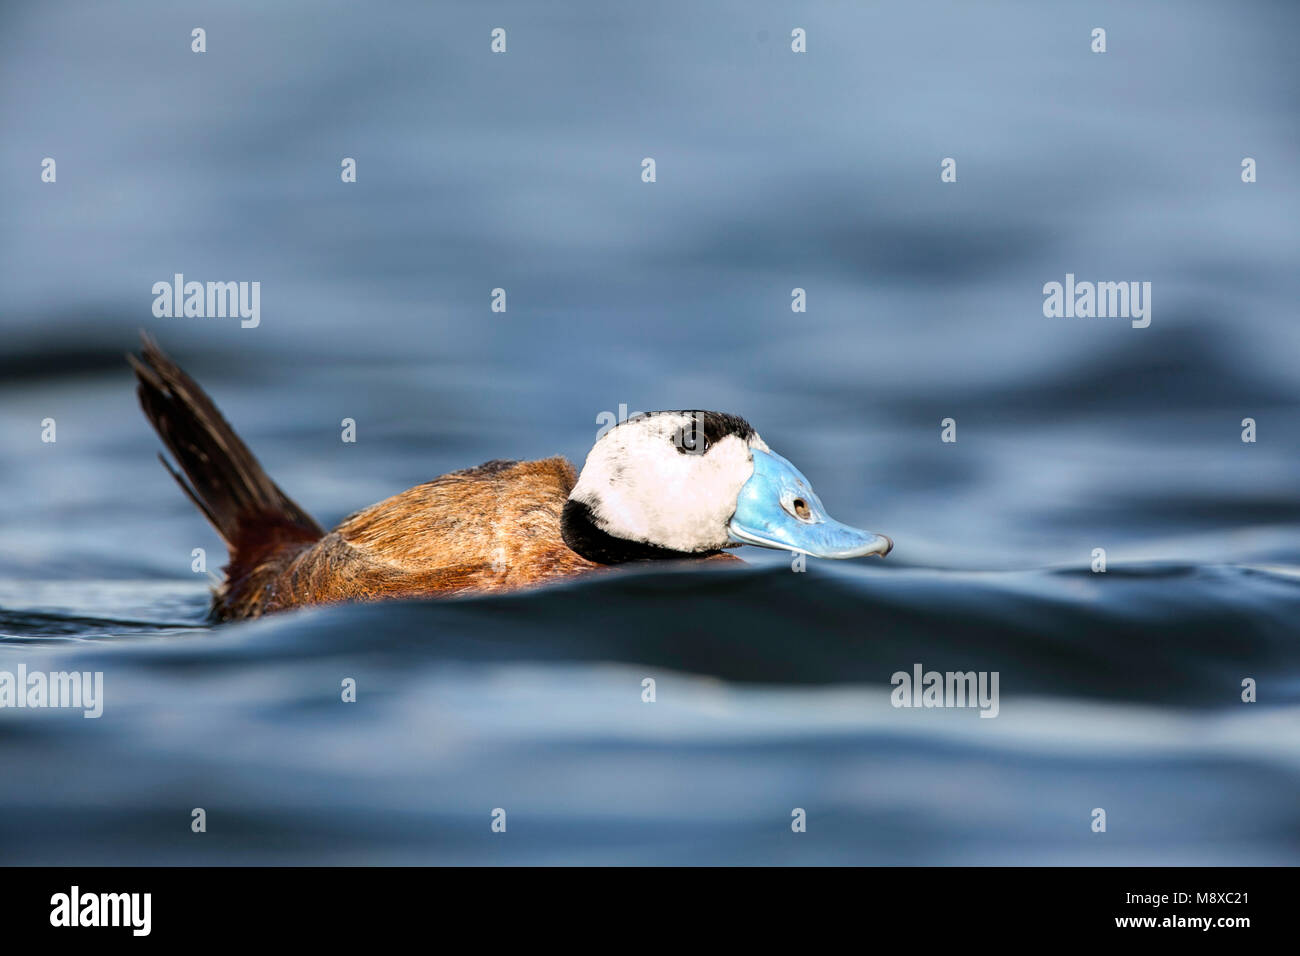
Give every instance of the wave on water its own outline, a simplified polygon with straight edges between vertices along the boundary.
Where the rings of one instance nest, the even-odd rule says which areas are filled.
[[[0,611],[0,667],[104,672],[105,718],[15,710],[0,716],[0,756],[17,774],[4,787],[0,831],[10,862],[587,862],[1016,863],[1283,862],[1300,848],[1295,808],[1300,791],[1300,656],[1293,623],[1300,611],[1300,578],[1295,569],[1164,564],[1090,571],[958,572],[830,567],[617,573],[513,596],[317,608],[213,629],[202,626],[201,593],[144,588],[156,601],[179,600],[189,611],[149,622],[13,609]],[[1002,702],[996,720],[980,719],[974,710],[894,708],[890,675],[917,664],[940,671],[999,671]],[[517,839],[506,849],[485,842],[487,812],[508,805]],[[188,841],[188,811],[202,799],[220,840]],[[809,809],[810,841],[786,841],[791,806]],[[1103,844],[1088,829],[1088,814],[1102,805],[1116,822]],[[1241,678],[1257,680],[1261,703],[1240,703]],[[339,703],[344,678],[356,680],[358,703]],[[656,702],[642,700],[645,678],[655,680]]]

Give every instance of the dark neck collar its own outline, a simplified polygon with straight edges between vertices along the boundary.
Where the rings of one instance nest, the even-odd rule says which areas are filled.
[[[590,561],[606,565],[648,560],[675,560],[700,558],[719,553],[715,551],[694,553],[674,550],[642,542],[631,541],[615,537],[598,526],[588,504],[569,499],[563,509],[561,527],[563,540],[569,548]]]

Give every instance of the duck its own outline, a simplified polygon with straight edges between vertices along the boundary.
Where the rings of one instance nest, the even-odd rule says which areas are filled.
[[[144,333],[140,354],[128,354],[143,412],[175,463],[159,452],[161,463],[222,539],[229,553],[223,579],[213,592],[209,617],[215,621],[237,621],[300,607],[362,601],[462,596],[516,591],[590,574],[654,562],[740,561],[729,550],[748,545],[836,560],[890,553],[892,539],[833,521],[801,471],[769,447],[745,418],[715,411],[687,410],[639,413],[599,434],[580,471],[562,456],[526,461],[498,459],[436,477],[351,514],[328,531],[274,483],[204,390]]]

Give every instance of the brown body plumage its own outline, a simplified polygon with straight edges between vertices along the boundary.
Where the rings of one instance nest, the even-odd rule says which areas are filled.
[[[219,620],[242,619],[297,606],[346,601],[507,591],[605,568],[566,546],[561,529],[565,504],[577,478],[573,465],[559,457],[527,462],[493,461],[418,485],[353,514],[328,533],[277,487],[201,388],[147,337],[140,357],[129,356],[138,380],[138,392],[143,410],[185,474],[169,471],[226,542],[230,553],[225,580],[213,596],[212,615]],[[738,560],[723,553],[700,557]]]
[[[214,613],[221,618],[241,618],[301,605],[347,601],[506,591],[600,568],[566,547],[560,535],[560,515],[576,477],[572,465],[559,457],[534,462],[496,461],[446,475],[411,488],[345,518],[335,529],[314,540],[285,541],[277,536],[269,549],[235,548],[225,580],[214,599]]]

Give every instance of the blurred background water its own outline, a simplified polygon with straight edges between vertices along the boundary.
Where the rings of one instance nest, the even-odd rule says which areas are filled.
[[[5,4],[0,17],[0,669],[103,670],[105,714],[0,710],[0,861],[11,863],[1295,863],[1300,845],[1300,496],[1297,489],[1300,190],[1298,8],[1288,3],[674,3],[593,4]],[[786,557],[746,549],[746,571],[655,571],[504,598],[324,609],[220,629],[203,625],[207,581],[190,570],[194,547],[220,566],[222,545],[160,467],[122,356],[143,327],[204,384],[280,485],[325,524],[413,484],[493,457],[585,456],[604,411],[704,407],[741,413],[810,477],[835,517],[894,537],[890,559],[791,571]],[[927,669],[1000,671],[1001,714],[891,708],[889,676],[920,661]],[[1153,282],[1152,322],[1044,318],[1042,286],[1069,273],[1088,280]],[[197,281],[260,281],[262,321],[153,317],[151,286],[180,272]],[[192,807],[209,811],[209,833],[189,832]],[[1244,677],[1259,681],[1259,703],[1240,703]],[[508,53],[489,52],[492,28],[507,29]],[[939,183],[942,158],[957,159],[958,182]],[[494,807],[508,810],[507,835],[488,829]],[[342,157],[357,159],[357,183],[340,183]],[[808,810],[808,833],[790,832],[792,808]],[[358,703],[338,701],[347,676],[358,679]],[[790,52],[792,28],[807,30],[808,53]],[[57,160],[57,184],[40,182],[42,158]],[[792,288],[807,289],[808,312],[791,313]],[[938,440],[944,417],[957,419],[957,443]],[[1094,807],[1108,810],[1107,833],[1089,831]],[[1108,30],[1108,53],[1089,51],[1096,26]],[[1241,183],[1245,156],[1258,160],[1259,182]],[[1107,549],[1108,573],[1088,571],[1096,547]],[[192,28],[207,30],[207,53],[190,52]],[[342,418],[357,421],[357,443],[339,441]],[[489,310],[494,287],[507,289],[508,312]],[[642,158],[657,160],[657,183],[641,182]],[[1258,421],[1258,442],[1240,441],[1244,417]],[[641,702],[642,678],[657,679],[657,702]],[[56,419],[57,443],[41,442],[42,419]]]

